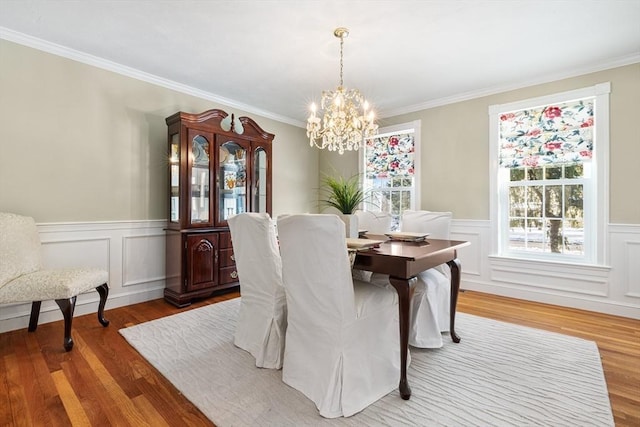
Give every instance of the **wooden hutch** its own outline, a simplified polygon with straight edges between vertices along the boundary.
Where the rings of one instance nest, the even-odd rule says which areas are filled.
[[[231,239],[227,221],[230,216],[244,212],[272,212],[271,168],[273,135],[264,131],[249,117],[236,118],[221,110],[213,109],[200,114],[178,113],[166,118],[168,129],[169,181],[169,218],[166,233],[166,287],[164,293],[165,300],[179,307],[188,306],[194,298],[207,297],[217,292],[237,288],[238,282]]]

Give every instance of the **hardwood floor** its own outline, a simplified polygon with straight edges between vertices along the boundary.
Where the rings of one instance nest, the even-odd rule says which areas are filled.
[[[0,426],[57,426],[80,425],[103,426],[113,425],[124,426],[212,426],[210,422],[123,339],[117,331],[121,328],[238,296],[234,293],[198,302],[185,309],[178,309],[160,300],[105,311],[111,325],[105,329],[98,323],[95,314],[75,317],[73,335],[75,346],[71,352],[64,352],[62,345],[63,328],[62,321],[40,325],[35,333],[27,333],[26,329],[0,334]],[[601,356],[616,425],[622,427],[640,426],[640,321],[626,318],[524,301],[467,291],[460,294],[458,309],[463,312],[579,337],[597,342]]]

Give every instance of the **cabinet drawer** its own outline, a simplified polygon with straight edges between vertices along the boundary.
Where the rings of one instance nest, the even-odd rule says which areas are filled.
[[[220,232],[219,235],[219,247],[223,249],[226,248],[232,248],[232,244],[231,233],[229,232]]]
[[[219,258],[220,266],[223,267],[228,267],[233,266],[235,265],[235,261],[234,257],[233,250],[232,248],[228,248],[226,249],[220,249],[219,252]]]
[[[238,281],[238,276],[237,271],[235,265],[232,266],[220,268],[219,273],[219,280],[220,284],[224,284],[236,282]]]

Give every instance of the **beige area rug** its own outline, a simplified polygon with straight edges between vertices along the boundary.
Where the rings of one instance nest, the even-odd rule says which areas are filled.
[[[411,349],[412,360],[408,373],[412,394],[411,400],[403,401],[396,390],[353,417],[328,420],[319,416],[314,404],[297,391],[281,382],[281,371],[256,368],[253,357],[233,345],[233,336],[240,300],[234,299],[119,330],[125,339],[172,383],[217,426],[552,426],[614,426],[613,419],[597,345],[590,341],[459,313],[456,328],[462,340],[458,345],[447,339],[443,348],[427,350]]]

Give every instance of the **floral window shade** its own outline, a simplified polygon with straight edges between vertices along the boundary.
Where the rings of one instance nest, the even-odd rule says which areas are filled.
[[[506,168],[533,167],[542,166],[547,164],[572,163],[579,163],[591,160],[593,148],[594,106],[594,99],[584,99],[576,101],[500,114],[500,147],[499,157],[500,167]]]
[[[366,142],[366,177],[370,179],[377,178],[384,178],[396,176],[412,176],[414,173],[414,163],[415,143],[413,134],[398,134],[393,135],[368,139]]]

